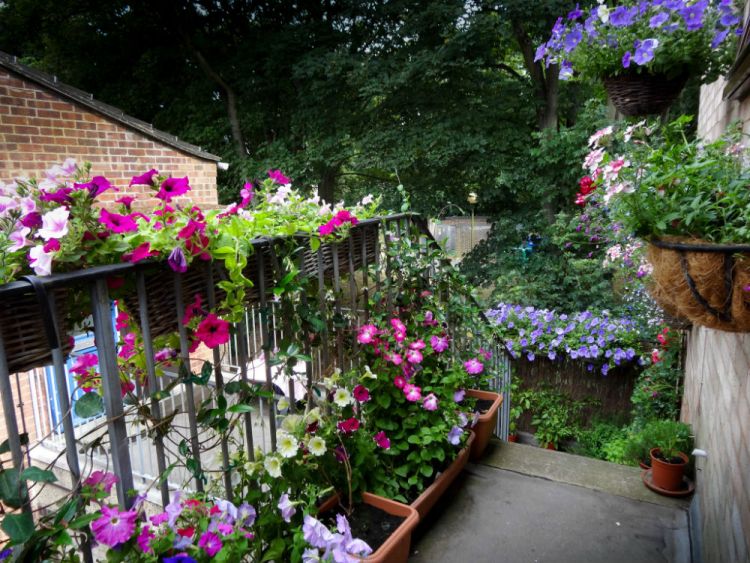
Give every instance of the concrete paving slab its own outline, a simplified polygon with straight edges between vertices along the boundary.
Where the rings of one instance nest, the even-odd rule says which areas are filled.
[[[413,538],[411,563],[476,563],[493,562],[516,563],[562,563],[595,562],[618,563],[690,563],[690,553],[687,511],[645,502],[484,465],[469,464],[467,468],[418,529]]]
[[[533,476],[601,491],[624,497],[665,506],[685,509],[689,508],[689,500],[682,498],[673,498],[660,495],[646,488],[641,479],[642,469],[552,450],[548,450],[532,446],[505,442],[493,438],[481,463],[495,467]]]

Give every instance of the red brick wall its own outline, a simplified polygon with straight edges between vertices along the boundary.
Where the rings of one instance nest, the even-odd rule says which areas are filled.
[[[217,206],[216,177],[216,163],[181,152],[88,109],[70,102],[34,83],[0,68],[0,180],[7,182],[18,176],[43,176],[45,170],[69,157],[75,158],[79,163],[86,161],[92,162],[92,175],[104,175],[122,191],[118,193],[107,192],[99,198],[106,202],[126,194],[139,196],[138,208],[150,208],[157,200],[145,196],[151,191],[144,187],[127,187],[131,177],[153,168],[178,177],[188,176],[192,189],[189,199],[203,207]]]

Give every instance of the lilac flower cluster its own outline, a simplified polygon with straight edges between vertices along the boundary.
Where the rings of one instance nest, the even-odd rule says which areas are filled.
[[[644,361],[637,351],[640,335],[633,320],[612,318],[607,312],[596,314],[588,310],[570,315],[557,313],[551,310],[501,303],[495,308],[487,312],[488,319],[496,324],[501,337],[505,339],[506,347],[513,358],[525,357],[529,362],[541,357],[556,361],[566,357],[573,360],[587,361],[587,370],[592,371],[598,366],[602,374],[606,375],[614,367],[633,362],[643,365]]]
[[[616,56],[620,70],[629,69],[632,65],[643,66],[649,65],[657,56],[658,50],[681,34],[699,32],[706,34],[705,46],[713,50],[719,49],[731,33],[740,34],[740,18],[735,11],[732,0],[632,0],[611,8],[601,1],[587,13],[577,7],[564,18],[558,18],[552,30],[550,39],[536,49],[535,61],[544,60],[546,65],[559,64],[560,79],[567,79],[573,76],[573,62],[584,63],[581,59],[587,51],[596,66],[601,66],[603,60]]]
[[[333,533],[320,521],[309,515],[304,516],[303,533],[305,541],[313,547],[304,551],[302,558],[303,563],[309,563],[332,560],[338,563],[357,563],[372,553],[372,549],[367,543],[360,539],[352,538],[351,529],[348,521],[344,515],[339,514],[336,516],[338,533]]]

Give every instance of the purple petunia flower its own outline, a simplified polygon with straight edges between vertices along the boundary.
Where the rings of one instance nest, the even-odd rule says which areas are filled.
[[[619,6],[609,15],[609,21],[612,26],[617,27],[625,27],[631,25],[637,13],[637,8],[629,8],[625,6]]]
[[[622,64],[623,68],[628,68],[630,67],[631,57],[632,56],[630,51],[628,51],[623,55],[622,60]]]
[[[536,50],[534,59],[534,63],[540,60],[545,56],[547,49],[547,45],[546,43],[542,43]]]
[[[708,0],[701,0],[692,5],[685,7],[679,11],[684,20],[688,31],[694,31],[703,28],[703,20],[704,12],[708,4]]]
[[[659,43],[657,39],[650,38],[642,41],[636,49],[633,59],[637,64],[642,66],[652,61],[655,55],[654,51],[658,47]]]
[[[559,77],[560,80],[566,80],[570,79],[573,75],[573,70],[572,63],[569,61],[563,60],[560,66]]]
[[[164,557],[163,562],[166,563],[197,563],[196,560],[191,557],[185,553],[180,553],[170,557]]]
[[[173,249],[169,256],[167,261],[169,265],[172,270],[179,273],[183,273],[187,271],[188,265],[182,248],[178,246]]]
[[[654,29],[660,27],[669,20],[669,13],[662,11],[650,18],[649,23],[650,28]]]
[[[449,432],[447,438],[450,444],[455,445],[459,445],[461,436],[463,434],[463,430],[457,426],[453,426]]]
[[[583,11],[580,10],[579,6],[578,2],[573,10],[568,14],[567,19],[573,21],[571,20],[576,20],[583,16]]]
[[[714,36],[711,42],[711,48],[714,49],[718,48],[724,41],[729,33],[730,29],[725,29],[717,32]],[[638,277],[642,277],[646,274],[640,270],[636,273]]]
[[[574,50],[577,45],[581,42],[583,36],[582,33],[582,27],[580,24],[576,24],[576,26],[567,33],[564,39],[563,43],[564,51],[568,53]]]

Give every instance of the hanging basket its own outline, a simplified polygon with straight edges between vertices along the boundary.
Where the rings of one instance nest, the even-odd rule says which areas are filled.
[[[8,366],[10,373],[22,372],[52,364],[50,344],[43,320],[38,299],[31,286],[28,293],[0,299],[0,330],[3,339]],[[56,318],[63,355],[67,358],[73,347],[73,340],[69,337],[71,324],[65,313],[69,298],[69,290],[65,288],[50,290],[55,298],[56,310],[51,312]]]
[[[355,271],[361,268],[366,264],[373,264],[376,258],[377,246],[377,238],[379,234],[379,220],[364,221],[350,228],[349,237],[337,243],[322,243],[316,252],[311,250],[309,242],[309,236],[305,234],[296,235],[295,238],[302,248],[302,261],[305,273],[317,277],[318,269],[322,267],[324,279],[331,279],[334,275],[334,254],[337,258],[339,275],[343,275],[349,272],[349,258],[351,249],[352,265]]]
[[[641,74],[633,73],[612,77],[604,78],[603,83],[610,99],[619,112],[626,116],[642,116],[662,113],[673,103],[683,89],[688,78],[686,73],[669,79],[664,75]]]
[[[654,299],[671,315],[687,319],[696,324],[715,329],[733,332],[750,332],[750,245],[723,245],[706,243],[695,239],[688,241],[672,239],[651,241],[648,248],[648,258],[653,266],[652,283],[649,290]]]

